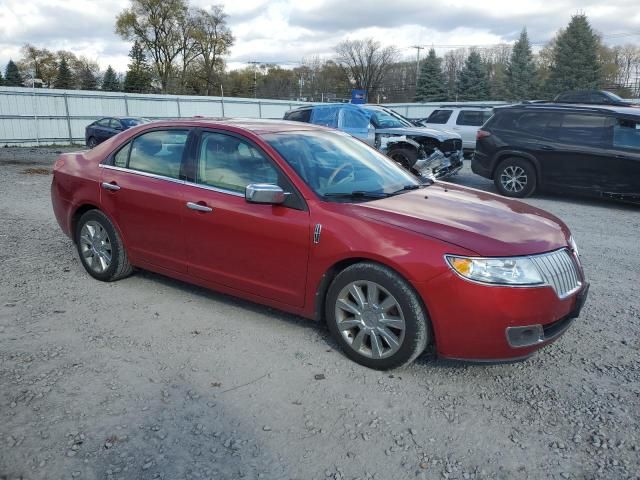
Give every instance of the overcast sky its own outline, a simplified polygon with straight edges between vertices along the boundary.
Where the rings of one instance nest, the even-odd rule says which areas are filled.
[[[229,16],[228,21],[236,40],[228,60],[230,68],[242,67],[247,61],[272,62],[293,65],[304,57],[313,55],[330,56],[334,45],[345,38],[373,37],[385,44],[393,44],[401,48],[403,55],[415,58],[415,51],[409,47],[417,44],[437,46],[438,53],[442,54],[453,45],[485,45],[514,41],[523,27],[527,26],[532,42],[541,44],[547,41],[579,11],[586,13],[595,29],[602,33],[607,44],[640,43],[640,11],[637,0],[546,0],[489,0],[482,2],[475,0],[379,0],[359,1],[337,0],[218,0],[191,0],[191,5],[205,7],[215,3],[222,4]],[[115,16],[129,4],[128,0],[0,0],[0,68],[11,58],[18,59],[21,45],[27,42],[54,50],[65,49],[97,60],[103,69],[109,64],[119,71],[125,72],[130,44],[121,40],[114,32]]]

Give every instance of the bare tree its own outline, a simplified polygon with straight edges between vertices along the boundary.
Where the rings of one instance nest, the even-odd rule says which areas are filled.
[[[18,65],[23,77],[36,78],[41,79],[45,87],[50,87],[53,83],[57,75],[57,60],[55,54],[46,48],[38,48],[30,44],[26,44],[21,48],[22,58]]]
[[[224,65],[223,56],[227,54],[234,41],[234,38],[226,23],[226,15],[221,6],[211,6],[210,11],[202,9],[195,10],[194,15],[193,41],[194,47],[194,53],[198,56],[201,63],[206,95],[210,95],[213,93],[214,81],[216,71],[220,72],[224,70]]]
[[[117,16],[116,25],[116,33],[128,40],[138,40],[148,52],[152,60],[161,85],[162,91],[167,92],[170,79],[175,67],[175,61],[183,52],[184,44],[182,40],[182,33],[184,22],[184,18],[187,14],[187,7],[186,0],[131,0],[132,4],[130,8],[124,10]]]
[[[393,46],[382,47],[380,43],[371,38],[361,40],[346,40],[338,44],[335,48],[337,55],[336,61],[344,70],[349,79],[355,87],[366,91],[368,96],[372,96],[380,86],[392,65],[398,57],[398,49]]]

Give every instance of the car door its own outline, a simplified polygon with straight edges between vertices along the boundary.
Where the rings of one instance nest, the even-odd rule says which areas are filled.
[[[460,110],[456,118],[452,129],[461,135],[464,149],[475,149],[476,134],[478,130],[490,116],[490,112],[483,110]]]
[[[196,148],[194,173],[185,198],[192,208],[185,210],[185,231],[188,237],[187,250],[190,274],[195,277],[292,306],[303,306],[310,241],[310,221],[306,204],[282,172],[262,149],[244,137],[226,132],[205,130],[201,132]],[[252,183],[279,184],[287,193],[287,201],[281,205],[252,204],[245,201],[245,187]]]
[[[372,145],[375,143],[375,129],[370,122],[371,115],[362,109],[352,108],[341,108],[339,112],[338,121],[338,128],[343,131]]]
[[[640,199],[640,118],[617,118],[613,130],[613,158],[610,166],[611,184],[611,192],[626,195],[632,195],[636,201]]]
[[[95,134],[99,144],[112,136],[111,118],[103,118],[96,123]]]
[[[125,128],[122,124],[120,120],[113,118],[110,121],[109,128],[110,132],[109,137],[111,137],[125,130]]]
[[[181,177],[181,166],[189,133],[188,128],[152,130],[137,136],[122,147],[102,165],[101,184],[101,207],[115,222],[122,233],[127,251],[134,263],[142,262],[173,271],[187,273],[187,267],[183,225],[185,184]]]
[[[569,188],[586,193],[606,191],[616,184],[610,168],[615,159],[615,155],[612,150],[614,118],[604,114],[577,111],[568,112],[558,115],[561,120],[554,133],[555,139],[554,144],[547,144],[547,164],[553,167],[547,169],[549,174],[548,183],[559,188]]]

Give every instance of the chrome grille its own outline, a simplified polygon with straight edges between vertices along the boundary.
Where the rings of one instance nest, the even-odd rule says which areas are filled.
[[[552,286],[559,298],[564,298],[577,290],[582,285],[576,264],[571,254],[568,249],[562,249],[547,254],[532,256],[531,258],[543,277],[546,283]]]

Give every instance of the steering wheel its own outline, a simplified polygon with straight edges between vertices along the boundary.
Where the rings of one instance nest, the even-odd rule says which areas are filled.
[[[351,163],[344,163],[338,167],[332,172],[327,181],[327,186],[339,185],[343,183],[348,180],[353,181],[355,177],[355,169]],[[341,172],[347,168],[350,168],[351,170],[345,177],[340,180],[336,181],[336,179]]]

